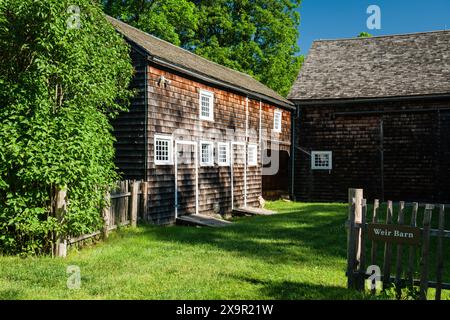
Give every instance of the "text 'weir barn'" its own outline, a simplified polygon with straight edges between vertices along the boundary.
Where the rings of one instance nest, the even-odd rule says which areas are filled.
[[[113,124],[116,138],[116,164],[126,179],[142,179],[148,181],[148,218],[152,223],[165,224],[174,222],[176,215],[220,213],[229,213],[233,208],[258,207],[263,185],[267,186],[267,191],[279,190],[288,194],[291,145],[291,118],[294,105],[290,102],[248,75],[224,67],[141,31],[115,19],[107,17],[131,46],[131,54],[136,73],[131,86],[139,92],[132,101],[130,112],[122,113]]]
[[[294,193],[297,200],[318,201],[346,201],[348,187],[363,188],[366,197],[397,200],[450,201],[450,31],[434,32],[353,39],[315,41],[297,80],[292,89],[288,98],[296,104],[298,112],[294,127],[295,143]]]

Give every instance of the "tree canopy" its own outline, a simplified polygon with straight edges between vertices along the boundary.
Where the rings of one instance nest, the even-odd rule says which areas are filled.
[[[102,223],[100,213],[104,205],[105,190],[119,177],[115,174],[113,139],[109,119],[123,109],[130,94],[127,88],[133,72],[129,55],[129,48],[105,18],[100,5],[88,0],[0,0],[0,141],[0,252],[16,253],[21,252],[36,253],[49,252],[56,233],[74,236],[96,231]],[[63,221],[57,221],[52,211],[56,189],[66,187],[69,205]]]
[[[369,38],[373,37],[373,35],[367,32],[361,32],[358,36],[358,38]]]
[[[149,0],[103,0],[105,12],[126,22],[144,31],[182,47],[213,61],[253,76],[282,95],[286,96],[296,78],[304,57],[299,55],[299,49],[297,42],[299,35],[298,29],[300,22],[300,16],[297,10],[302,0]]]

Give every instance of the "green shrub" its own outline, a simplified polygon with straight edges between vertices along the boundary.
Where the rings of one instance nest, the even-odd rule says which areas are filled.
[[[110,121],[120,110],[124,110],[130,92],[127,88],[133,72],[129,56],[129,48],[120,36],[106,20],[98,4],[90,0],[0,0],[0,223],[0,253],[16,254],[21,253],[34,254],[49,253],[56,232],[74,236],[98,230],[102,223],[100,212],[104,206],[104,192],[118,177],[115,172],[113,140]],[[58,223],[52,211],[55,191],[67,185],[68,211],[62,223]]]

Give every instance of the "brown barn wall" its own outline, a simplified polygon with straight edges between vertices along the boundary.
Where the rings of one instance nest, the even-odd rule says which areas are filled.
[[[232,139],[226,136],[226,130],[239,130],[239,134],[233,140],[245,142],[246,114],[246,97],[208,85],[153,65],[147,68],[148,82],[147,90],[148,94],[148,167],[147,176],[150,183],[149,190],[149,210],[152,221],[158,224],[172,223],[174,219],[174,189],[175,185],[174,176],[174,166],[155,166],[154,161],[154,151],[153,147],[155,134],[171,134],[177,129],[185,129],[188,133],[183,139],[199,142],[203,140],[214,141],[214,148],[217,149],[217,142],[228,142]],[[213,212],[214,204],[219,202],[221,213],[229,212],[231,208],[231,167],[219,167],[216,163],[214,167],[199,167],[199,213],[206,214]],[[195,178],[193,167],[179,166],[179,181],[183,182],[179,187],[179,214],[194,212]],[[247,168],[247,206],[258,206],[258,197],[261,193],[261,165]],[[259,126],[260,102],[249,98],[248,109],[248,142],[258,144],[259,138]],[[214,93],[214,122],[199,120],[199,89],[204,89]],[[243,206],[244,180],[244,165],[236,165],[234,172],[234,196],[235,206]],[[278,137],[283,143],[283,148],[289,150],[290,144],[290,111],[283,110],[283,133]],[[264,128],[273,127],[273,114],[274,106],[263,103],[262,113],[263,117],[262,124]],[[204,136],[206,129],[214,129],[221,133],[218,138],[210,139]],[[161,75],[170,81],[170,85],[163,87],[156,85]],[[235,150],[243,149],[236,145]],[[261,149],[258,145],[258,155]]]
[[[145,81],[146,59],[141,55],[134,51],[131,54],[135,73],[129,88],[136,90],[136,94],[131,100],[129,111],[120,113],[116,119],[112,121],[114,135],[116,140],[115,145],[116,154],[115,163],[123,179],[144,179],[145,147]]]
[[[307,201],[346,201],[348,187],[363,188],[367,199],[383,198],[382,190],[380,140],[380,123],[383,119],[384,143],[384,198],[396,201],[450,201],[450,134],[450,116],[448,112],[436,112],[434,108],[450,108],[450,101],[419,101],[415,102],[387,102],[375,104],[329,105],[303,106],[299,108],[299,118],[296,122],[296,155],[294,192],[296,199]],[[329,171],[311,170],[310,156],[306,154],[312,151],[333,151],[333,169]],[[421,110],[426,112],[413,113],[406,111],[399,113],[338,115],[334,113],[365,111],[397,111],[402,110]]]

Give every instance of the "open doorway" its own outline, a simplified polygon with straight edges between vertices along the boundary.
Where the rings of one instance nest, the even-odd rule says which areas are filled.
[[[282,150],[277,150],[265,149],[264,151],[267,158],[271,159],[274,152],[279,152],[279,163],[278,170],[275,170],[274,174],[268,175],[263,174],[262,179],[262,188],[263,198],[269,200],[276,200],[282,198],[289,198],[289,185],[290,177],[289,179],[290,156],[289,152]],[[272,164],[271,162],[264,164],[264,168],[269,168]]]

